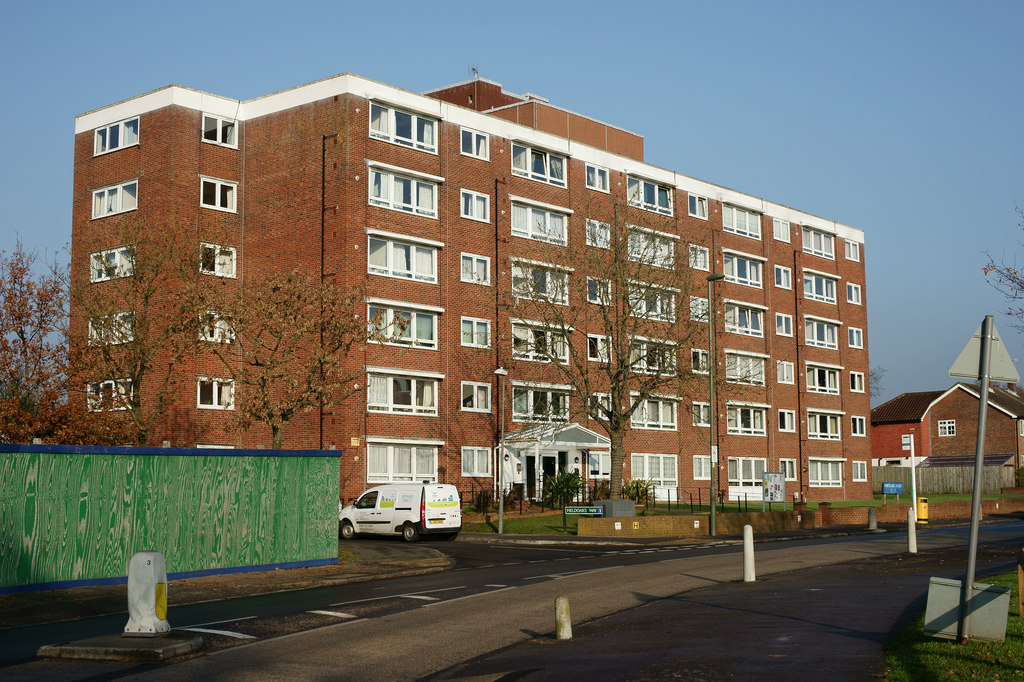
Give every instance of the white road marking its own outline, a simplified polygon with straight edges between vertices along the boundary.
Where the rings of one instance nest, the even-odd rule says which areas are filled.
[[[489,590],[489,591],[472,594],[424,605],[423,609],[439,604],[448,604],[453,602],[501,592],[516,589],[513,585],[512,587],[505,587],[501,589]]]
[[[356,616],[351,614],[340,612],[331,611],[323,610],[313,610],[308,612],[310,613],[329,616],[346,619],[356,618]]]
[[[229,623],[237,622],[254,619],[257,617],[255,616],[248,616],[246,617],[236,618],[217,621],[203,623],[185,626],[180,629],[194,628],[225,623]]]
[[[400,598],[415,599],[419,600],[430,601],[439,601],[439,598],[430,596],[414,594],[406,594],[397,596]]]
[[[503,588],[507,586],[503,584],[486,584],[485,587],[499,588]]]
[[[421,593],[412,593],[391,595],[387,595],[343,602],[329,604],[329,606],[334,607],[345,605],[390,599],[408,598],[413,594],[420,594],[441,592],[462,589],[466,586],[455,586],[457,587],[443,588],[432,590],[428,590]]]
[[[182,629],[195,632],[206,633],[230,637],[245,640],[252,639],[256,639],[256,636],[228,631],[194,627],[191,628],[182,628]]]

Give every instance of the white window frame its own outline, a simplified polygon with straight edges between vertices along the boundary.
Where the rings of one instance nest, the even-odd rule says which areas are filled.
[[[847,282],[847,302],[856,305],[862,305],[862,289],[861,285],[850,282]]]
[[[410,240],[397,239],[379,232],[374,231],[367,234],[367,270],[369,274],[406,280],[412,280],[433,283],[438,283],[437,266],[437,245],[422,243]],[[379,252],[383,248],[384,265],[371,262],[371,257]],[[429,255],[429,269],[423,269],[421,258],[425,255]],[[406,269],[400,266],[404,255],[406,256],[410,267]]]
[[[461,217],[480,222],[489,223],[489,195],[466,189],[460,189],[460,213]]]
[[[631,453],[630,465],[631,469],[631,476],[635,479],[651,480],[656,487],[674,489],[678,487],[678,460],[677,455],[656,453]],[[667,471],[671,476],[665,476]]]
[[[763,326],[764,310],[741,302],[731,301],[726,301],[724,315],[726,332],[759,338],[763,338],[764,334]]]
[[[630,282],[628,294],[630,311],[633,316],[645,319],[669,322],[675,322],[675,300],[676,290],[668,287],[663,287],[648,283]]]
[[[200,340],[206,342],[231,344],[235,339],[235,330],[234,321],[228,316],[223,315],[216,311],[208,311],[201,316],[200,325]]]
[[[691,268],[704,271],[710,271],[710,253],[707,247],[694,244],[689,244],[689,264]]]
[[[808,485],[811,487],[842,487],[843,483],[842,469],[843,461],[841,460],[818,458],[809,458]]]
[[[565,155],[540,148],[535,148],[519,142],[512,142],[512,171],[513,175],[560,187],[567,187],[568,160]],[[543,170],[535,170],[534,163],[538,160],[542,163]]]
[[[835,321],[805,315],[805,345],[834,350],[838,350],[838,332],[840,324]]]
[[[131,118],[97,128],[94,132],[94,156],[98,156],[139,144],[140,117],[136,116]],[[117,141],[113,145],[109,144],[112,137],[116,137]],[[134,139],[127,142],[129,135]],[[134,131],[130,124],[134,124]]]
[[[568,305],[569,299],[568,272],[554,265],[516,259],[512,259],[512,279],[513,283],[512,292],[514,297],[524,299],[546,301],[561,305]],[[537,278],[543,272],[543,283]]]
[[[629,224],[627,228],[627,248],[629,260],[656,267],[668,269],[674,268],[675,258],[675,242],[678,238],[677,236]]]
[[[796,433],[796,414],[795,410],[787,409],[778,409],[778,431],[785,433]]]
[[[776,335],[789,337],[793,337],[794,333],[793,328],[793,316],[785,313],[775,313]]]
[[[611,299],[611,284],[610,280],[587,276],[587,302],[601,305],[608,305]]]
[[[220,146],[231,148],[238,148],[237,136],[238,128],[235,120],[204,113],[202,116],[202,123],[201,138],[203,142]],[[212,131],[213,137],[209,136]]]
[[[704,349],[696,348],[691,348],[691,368],[694,373],[699,374],[709,374],[709,351]]]
[[[586,245],[609,250],[611,239],[610,224],[596,220],[590,219],[586,219]]]
[[[569,339],[568,334],[556,329],[546,327],[540,323],[517,320],[512,322],[511,326],[512,336],[512,358],[519,360],[544,363],[555,361],[561,364],[567,364],[569,360]]]
[[[487,319],[462,316],[460,323],[460,334],[461,346],[465,347],[486,348],[491,348],[491,320]],[[471,327],[471,331],[470,335],[471,341],[467,344],[466,337],[466,331],[467,322]],[[484,344],[479,343],[481,328],[486,339]]]
[[[513,201],[511,208],[511,235],[524,238],[564,246],[568,244],[568,228],[570,211],[568,209],[556,210],[552,207],[534,205],[521,201]],[[521,224],[524,218],[527,225]]]
[[[850,371],[850,391],[857,393],[865,393],[865,373],[862,372]],[[1021,435],[1024,435],[1023,431]]]
[[[866,482],[868,479],[867,466],[867,462],[862,460],[852,460],[852,478],[853,482]]]
[[[367,342],[387,345],[413,347],[436,350],[439,345],[438,341],[439,309],[425,309],[406,304],[398,304],[377,299],[367,299],[367,319],[368,331],[379,334],[384,340],[371,339]],[[421,319],[429,320],[430,328],[430,337],[420,336],[423,329],[420,323]],[[407,323],[404,329],[400,329],[395,320],[401,316],[407,317]],[[379,329],[375,329],[376,319],[379,313],[383,313],[383,318]]]
[[[534,384],[519,384],[513,383],[513,422],[568,422],[570,413],[569,404],[570,387]],[[555,395],[561,404],[561,409],[556,412],[549,409],[542,413],[537,412],[538,407],[551,406]]]
[[[706,220],[708,219],[708,198],[690,193],[688,193],[688,216]]]
[[[491,261],[489,257],[463,252],[460,258],[460,277],[461,281],[486,286],[490,286],[491,267],[490,266]],[[481,264],[483,267],[483,276],[481,277],[479,273]],[[470,267],[467,276],[467,260]]]
[[[437,481],[437,469],[438,447],[418,442],[392,442],[375,441],[367,443],[365,456],[367,464],[367,482],[373,483]],[[396,456],[400,451],[407,451],[409,463],[409,471],[396,472]],[[382,456],[384,464],[383,469],[374,469],[375,464]],[[371,453],[371,449],[378,450],[378,454]]]
[[[134,319],[134,311],[126,310],[111,313],[94,318],[89,319],[88,326],[88,345],[92,346],[109,345],[118,345],[130,342],[134,337],[133,327]]]
[[[754,457],[729,457],[727,461],[727,468],[728,486],[738,488],[762,488],[764,483],[763,475],[767,468],[766,458]]]
[[[673,187],[640,177],[627,176],[627,200],[629,205],[653,212],[668,216],[673,216]],[[666,199],[667,205],[661,201],[662,196]]]
[[[726,350],[724,354],[726,369],[725,374],[727,382],[732,383],[756,386],[765,386],[765,357],[755,354],[731,350]]]
[[[731,435],[758,436],[766,436],[766,406],[741,403],[727,403],[727,433]]]
[[[461,446],[461,475],[464,477],[491,477],[491,468],[492,452],[490,447]],[[480,467],[481,463],[485,463],[485,467]]]
[[[836,304],[836,285],[838,277],[826,274],[808,270],[803,270],[803,282],[804,298],[831,304]]]
[[[90,282],[95,283],[132,275],[134,270],[134,258],[132,254],[132,247],[124,246],[90,253]]]
[[[211,410],[234,410],[234,380],[228,378],[200,376],[197,379],[197,408]],[[204,403],[204,386],[209,386],[210,403]]]
[[[589,361],[604,363],[610,362],[611,354],[609,340],[607,336],[595,334],[587,334],[587,357]]]
[[[231,213],[237,213],[238,183],[208,176],[200,175],[200,207]],[[207,195],[208,189],[212,189],[214,196],[213,203],[207,202]]]
[[[775,283],[775,287],[790,290],[792,289],[792,270],[787,267],[779,265],[774,265]]]
[[[588,454],[588,458],[589,474],[591,479],[610,479],[611,460],[610,451],[599,451],[591,450]]]
[[[693,401],[691,406],[692,426],[699,428],[710,428],[710,402]]]
[[[230,278],[235,278],[237,269],[236,264],[237,251],[234,247],[206,242],[200,242],[200,257],[199,270],[201,274]]]
[[[711,459],[710,455],[694,455],[692,458],[693,472],[693,480],[710,480],[711,466]]]
[[[640,400],[630,419],[632,429],[645,430],[651,430],[674,431],[678,430],[678,400],[664,396],[652,396],[644,400]]]
[[[860,243],[848,239],[844,239],[845,245],[845,256],[847,260],[860,262]]]
[[[630,340],[630,366],[633,371],[639,374],[647,374],[674,375],[677,369],[676,350],[676,344],[666,340],[657,340],[635,337]]]
[[[605,193],[610,193],[610,174],[609,169],[586,162],[585,169],[586,187],[598,191]]]
[[[439,182],[434,178],[419,177],[415,174],[378,166],[370,166],[368,172],[368,204],[375,206],[404,213],[437,219],[438,215],[437,204],[438,206]],[[398,198],[400,193],[395,190],[403,183],[408,183],[410,202]],[[419,201],[421,188],[430,190],[430,206],[422,205]]]
[[[761,240],[761,233],[760,214],[741,207],[723,204],[723,231],[758,240]]]
[[[477,382],[462,381],[461,386],[460,401],[461,411],[489,413],[492,411],[491,390],[491,383]],[[467,397],[467,389],[469,390],[469,394],[471,405],[467,407],[466,403]],[[486,402],[486,405],[482,407],[478,404],[482,400]]]
[[[951,437],[956,436],[956,419],[948,419],[946,420],[938,420],[937,425],[937,435],[940,437]]]
[[[791,242],[790,223],[791,222],[777,218],[773,218],[773,239],[787,243]]]
[[[866,437],[866,418],[863,416],[851,416],[851,435],[857,437]]]
[[[795,384],[795,367],[793,362],[780,360],[777,363],[777,382],[780,384]]]
[[[419,374],[398,370],[393,372],[377,371],[369,371],[367,385],[367,408],[369,412],[436,416],[438,412],[438,398],[440,377],[436,375]],[[408,381],[408,391],[410,399],[408,403],[399,403],[395,401],[396,381]],[[426,387],[429,387],[433,404],[428,404]]]
[[[835,260],[834,251],[834,245],[835,235],[806,226],[802,227],[802,252],[831,260]]]
[[[806,368],[806,383],[808,392],[835,395],[840,395],[840,374],[841,368],[832,366],[814,363],[807,363]]]
[[[382,140],[394,144],[436,154],[438,133],[440,127],[437,120],[428,116],[395,108],[389,104],[371,101],[369,109],[369,134],[371,138]],[[410,137],[398,136],[397,118],[401,117],[409,117]],[[386,118],[383,126],[374,124],[375,118],[379,121]],[[429,140],[422,133],[427,127],[430,131]]]
[[[723,272],[727,281],[754,288],[762,289],[762,275],[763,261],[759,258],[754,258],[744,254],[723,249]]]
[[[462,127],[460,131],[460,154],[487,161],[489,160],[489,135],[469,128]],[[469,149],[467,152],[467,140],[469,143]]]
[[[707,323],[709,314],[708,299],[704,297],[694,296],[690,296],[690,320],[700,323]]]
[[[784,475],[784,479],[787,481],[797,481],[797,460],[790,458],[780,458],[780,468]]]
[[[848,327],[848,344],[851,349],[863,349],[864,343],[863,331],[861,328],[853,327]]]
[[[819,440],[840,441],[842,436],[841,421],[843,413],[835,411],[824,410],[813,408],[807,408],[807,436],[809,440]]]
[[[136,178],[131,180],[99,188],[92,191],[93,200],[92,209],[92,219],[99,219],[109,216],[132,211],[138,209],[139,180]]]
[[[133,384],[130,378],[115,380],[111,379],[88,383],[86,387],[86,400],[88,410],[92,412],[105,411],[119,411],[128,409],[130,400],[133,396]]]

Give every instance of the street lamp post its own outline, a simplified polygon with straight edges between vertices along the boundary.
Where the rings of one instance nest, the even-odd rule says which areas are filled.
[[[716,520],[716,474],[718,459],[718,452],[716,438],[716,408],[714,382],[715,358],[715,336],[714,313],[713,282],[724,279],[725,275],[721,273],[714,273],[706,277],[708,289],[708,302],[709,356],[708,360],[709,382],[709,410],[710,432],[710,484],[711,504],[709,526],[710,535],[715,537],[717,533]]]
[[[503,533],[504,494],[503,485],[503,474],[505,451],[504,443],[505,433],[504,421],[505,415],[505,381],[509,371],[500,366],[494,373],[500,377],[499,398],[499,454],[496,459],[497,473],[498,501],[498,535]]]

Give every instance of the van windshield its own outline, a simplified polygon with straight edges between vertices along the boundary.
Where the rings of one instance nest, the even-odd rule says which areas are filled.
[[[362,509],[375,507],[378,495],[378,491],[373,491],[363,495],[356,503],[356,508]]]

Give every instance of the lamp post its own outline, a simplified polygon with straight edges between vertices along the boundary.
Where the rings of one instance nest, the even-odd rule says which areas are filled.
[[[499,398],[499,454],[496,460],[497,469],[498,505],[498,535],[503,533],[504,494],[503,485],[503,474],[505,451],[504,443],[505,433],[504,423],[505,411],[504,400],[505,402],[505,380],[509,372],[501,366],[495,370],[494,374],[500,377]]]
[[[717,533],[716,520],[716,474],[718,459],[718,454],[716,438],[716,408],[714,383],[715,355],[715,336],[714,313],[713,283],[720,280],[724,279],[725,275],[721,273],[714,273],[706,277],[708,289],[708,302],[709,356],[708,360],[709,380],[709,410],[710,432],[710,484],[711,504],[709,526],[710,535],[715,537]]]

